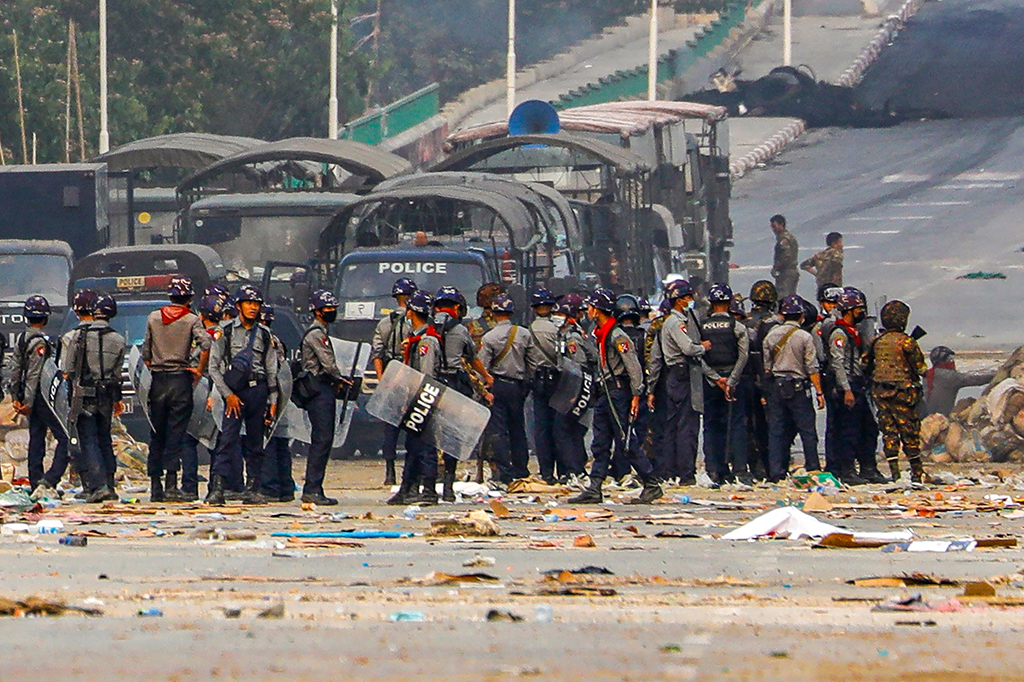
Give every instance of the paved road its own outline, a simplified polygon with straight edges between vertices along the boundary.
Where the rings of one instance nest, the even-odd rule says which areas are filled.
[[[1024,200],[1024,172],[1019,161],[1024,153],[1024,119],[1008,115],[1024,113],[1023,89],[1016,85],[1024,50],[1024,12],[1014,3],[1002,1],[947,0],[927,3],[893,46],[868,74],[860,90],[865,101],[900,100],[900,105],[959,112],[968,118],[909,123],[885,130],[826,130],[810,134],[768,169],[753,173],[736,184],[732,209],[736,230],[734,282],[741,290],[768,273],[773,243],[766,221],[774,212],[786,213],[800,242],[802,257],[823,247],[824,234],[835,229],[847,235],[847,283],[862,286],[873,300],[900,296],[914,307],[913,320],[931,331],[925,346],[943,343],[962,349],[1011,349],[1020,345],[1024,308],[1015,302],[1024,279],[1024,259],[1018,207]],[[958,276],[977,271],[1003,273],[1006,280],[957,280]],[[799,290],[808,298],[814,295],[813,279],[804,273]],[[980,18],[1008,25],[988,29]]]

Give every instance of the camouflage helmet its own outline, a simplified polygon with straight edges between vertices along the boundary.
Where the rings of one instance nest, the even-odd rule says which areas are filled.
[[[88,315],[92,315],[95,310],[96,303],[99,295],[94,291],[90,289],[84,289],[76,292],[73,299],[73,309],[76,313]]]
[[[491,306],[492,312],[502,314],[513,314],[515,311],[515,305],[513,299],[505,293],[495,295],[491,302]]]
[[[673,301],[694,295],[694,289],[688,281],[684,280],[675,280],[667,286],[664,293],[666,298]]]
[[[25,300],[23,312],[26,318],[44,318],[49,316],[51,312],[51,308],[49,303],[45,297],[38,295],[34,295]]]
[[[455,303],[460,306],[466,306],[466,299],[459,289],[453,286],[447,285],[439,288],[434,298],[435,305],[445,302]]]
[[[798,295],[790,295],[783,299],[780,304],[780,313],[783,315],[800,315],[804,314],[804,308],[803,301]]]
[[[217,322],[223,317],[226,299],[216,294],[211,295],[206,295],[199,303],[197,307],[199,313],[208,319]]]
[[[417,290],[411,294],[406,305],[407,309],[424,316],[429,316],[434,303],[433,297],[427,292],[423,290]]]
[[[248,302],[253,302],[262,304],[264,301],[263,295],[259,288],[250,284],[245,284],[239,288],[235,295],[236,301],[237,303]]]
[[[717,283],[712,285],[708,292],[708,301],[712,303],[723,303],[731,301],[733,297],[733,293],[730,287],[727,284]]]
[[[405,277],[397,279],[393,285],[391,295],[394,297],[405,295],[406,296],[412,295],[418,288],[415,282],[410,278]]]
[[[743,299],[734,297],[730,303],[729,313],[741,319],[746,319],[746,312]]]
[[[338,301],[334,294],[327,290],[321,289],[311,293],[309,304],[309,311],[315,311],[327,308],[338,308]]]
[[[105,293],[100,293],[96,299],[94,315],[98,318],[106,320],[110,320],[116,317],[117,313],[117,305],[116,301],[112,295]]]
[[[582,308],[585,302],[583,297],[578,293],[573,292],[563,296],[559,301],[559,310],[563,311],[569,316],[575,319],[579,317]]]
[[[770,306],[774,306],[778,301],[778,292],[775,286],[771,281],[765,280],[759,280],[752,285],[749,297],[751,302]]]
[[[182,298],[190,297],[194,296],[193,282],[190,278],[183,276],[175,276],[170,281],[168,285],[167,292],[168,296]]]
[[[498,283],[491,282],[483,284],[478,290],[476,295],[477,305],[486,309],[490,308],[494,299],[497,295],[506,293],[504,287]]]
[[[904,331],[908,323],[909,317],[911,311],[909,306],[905,303],[899,300],[892,300],[885,304],[881,310],[880,315],[880,320],[884,329],[891,331]]]
[[[867,308],[866,296],[859,290],[852,287],[847,287],[837,301],[840,311],[847,312],[860,308]]]
[[[614,313],[616,307],[614,294],[608,288],[598,288],[593,291],[587,299],[586,304],[600,311],[610,315]]]
[[[533,291],[530,297],[530,307],[547,306],[552,306],[558,301],[549,289],[541,287]]]
[[[272,325],[275,319],[275,308],[271,305],[263,305],[260,310],[259,318],[259,322],[268,327]]]

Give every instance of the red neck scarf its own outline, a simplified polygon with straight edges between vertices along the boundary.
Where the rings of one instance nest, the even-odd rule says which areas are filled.
[[[951,360],[934,364],[932,367],[925,372],[927,391],[930,394],[933,388],[936,369],[944,369],[955,370],[955,361]]]
[[[457,306],[453,306],[449,307],[436,307],[435,309],[438,313],[442,312],[446,313],[454,319],[458,320],[459,316]]]
[[[442,338],[433,325],[428,324],[422,333],[410,336],[404,351],[404,363],[408,365],[410,362],[411,353],[413,348],[417,346],[424,336],[431,336],[437,339],[440,344]]]
[[[606,346],[606,340],[616,323],[615,318],[611,318],[599,327],[594,328],[594,335],[598,342],[602,367],[607,365]]]
[[[172,304],[161,308],[161,315],[163,324],[168,325],[180,319],[192,311],[186,306]]]
[[[853,340],[855,344],[856,348],[860,348],[862,344],[861,337],[857,329],[843,318],[838,318],[836,324],[846,330]]]

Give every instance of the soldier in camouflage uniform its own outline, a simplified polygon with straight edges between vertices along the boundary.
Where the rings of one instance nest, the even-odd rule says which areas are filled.
[[[492,312],[492,303],[495,296],[506,293],[504,287],[497,283],[486,283],[477,290],[477,303],[483,310],[479,317],[465,324],[479,351],[481,349],[483,336],[497,325],[497,321]]]
[[[843,236],[838,232],[830,232],[826,238],[826,249],[806,259],[800,264],[800,268],[814,276],[819,291],[828,286],[842,286],[843,276]]]
[[[799,247],[796,237],[788,231],[785,217],[781,215],[776,215],[771,218],[770,224],[776,239],[772,272],[779,299],[795,294],[799,280],[799,272],[797,268]]]
[[[923,354],[917,342],[905,332],[910,312],[910,307],[898,299],[885,304],[880,315],[884,331],[872,342],[867,354],[867,371],[872,380],[872,396],[877,408],[877,417],[883,440],[883,447],[894,481],[900,477],[898,459],[901,444],[910,465],[912,482],[922,483],[926,480],[920,454],[920,427],[919,404],[921,397],[921,378],[926,369]]]

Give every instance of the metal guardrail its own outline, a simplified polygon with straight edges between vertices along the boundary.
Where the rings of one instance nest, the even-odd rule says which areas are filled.
[[[344,125],[339,135],[340,139],[355,141],[370,145],[378,145],[387,139],[400,134],[428,120],[440,112],[439,84],[433,83],[374,112],[349,122]]]

